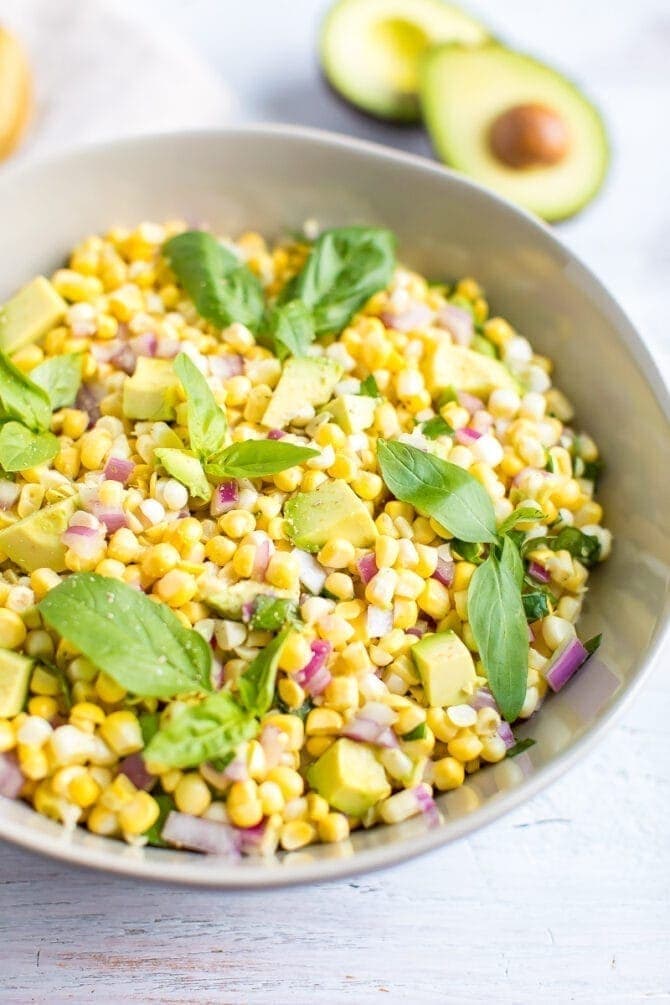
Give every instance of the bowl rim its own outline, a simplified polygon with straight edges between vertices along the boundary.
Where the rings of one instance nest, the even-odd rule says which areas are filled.
[[[516,787],[503,792],[473,812],[457,818],[447,827],[428,829],[421,835],[359,851],[345,857],[301,862],[294,867],[266,869],[262,864],[239,867],[222,859],[220,872],[202,869],[194,855],[185,856],[182,866],[165,877],[160,863],[137,858],[110,855],[104,848],[70,844],[68,839],[45,846],[44,836],[26,824],[0,819],[0,839],[32,852],[73,865],[172,886],[182,886],[237,891],[257,891],[320,882],[329,882],[398,865],[441,848],[488,825],[539,793],[577,763],[634,700],[646,678],[652,673],[663,646],[670,637],[670,592],[666,592],[665,604],[653,642],[636,664],[630,678],[609,708],[572,743]],[[0,177],[0,196],[15,183],[88,157],[94,158],[106,151],[123,152],[154,144],[203,140],[272,136],[302,141],[329,149],[336,147],[433,175],[448,175],[455,184],[472,190],[510,215],[521,218],[580,270],[588,288],[609,311],[618,339],[633,351],[634,363],[643,375],[660,409],[670,423],[670,392],[643,339],[619,304],[587,265],[542,220],[484,186],[427,157],[400,151],[382,144],[312,127],[279,123],[256,123],[208,128],[165,131],[80,144],[28,162],[10,166]]]

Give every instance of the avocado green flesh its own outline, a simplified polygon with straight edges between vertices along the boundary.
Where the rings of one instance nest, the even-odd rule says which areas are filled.
[[[7,353],[14,352],[26,345],[36,341],[50,331],[64,317],[67,305],[47,279],[42,276],[38,276],[0,307],[0,351]]]
[[[432,394],[449,387],[486,399],[495,389],[509,389],[518,390],[519,385],[505,365],[495,358],[468,348],[441,342],[437,344],[427,360],[426,379],[428,389]]]
[[[19,714],[23,709],[26,700],[31,672],[35,661],[10,650],[0,649],[0,718],[10,718]]]
[[[253,602],[259,595],[267,595],[278,598],[289,599],[297,602],[299,598],[299,589],[287,590],[277,588],[261,583],[242,581],[228,586],[223,586],[216,592],[206,596],[207,604],[223,617],[233,620],[242,620],[244,606]]]
[[[609,157],[608,143],[602,119],[594,107],[576,87],[554,70],[525,55],[508,51],[501,46],[490,44],[476,49],[447,44],[432,51],[423,64],[421,92],[425,121],[435,148],[442,160],[505,197],[549,220],[558,220],[574,214],[594,197],[601,186],[607,170]],[[567,154],[556,164],[520,169],[507,166],[492,153],[489,143],[490,127],[497,117],[510,109],[522,104],[540,104],[554,111],[566,125],[570,138]]]
[[[411,648],[411,652],[421,678],[427,701],[431,707],[444,707],[464,703],[473,692],[476,679],[476,672],[473,658],[462,640],[452,631],[448,631],[425,636]]]
[[[390,795],[391,789],[384,770],[369,746],[346,738],[337,739],[308,770],[309,783],[330,805],[348,815],[358,817],[364,815],[373,805]]]
[[[418,95],[420,62],[428,49],[435,44],[456,41],[472,45],[482,44],[489,35],[482,25],[457,8],[439,0],[341,0],[332,7],[323,25],[321,39],[321,62],[328,81],[343,97],[361,109],[382,118],[410,122],[420,120],[420,105]]]
[[[343,480],[322,483],[312,492],[300,493],[288,500],[285,506],[285,514],[288,537],[296,547],[311,552],[316,552],[331,539],[339,538],[347,540],[355,547],[363,548],[373,544],[377,534],[377,529],[370,513],[363,502]]]
[[[320,406],[328,401],[335,386],[342,376],[342,367],[336,361],[322,357],[313,358],[292,358],[285,362],[280,379],[261,420],[262,424],[270,428],[282,429],[291,422],[305,405]]]
[[[0,532],[0,553],[5,555],[26,572],[32,572],[41,568],[48,568],[58,573],[66,571],[65,557],[67,549],[60,539],[78,505],[78,497],[74,496],[50,505],[12,524]]]
[[[172,421],[176,417],[175,407],[178,400],[179,380],[174,372],[172,361],[139,356],[134,374],[124,381],[122,410],[125,417],[135,420]]]

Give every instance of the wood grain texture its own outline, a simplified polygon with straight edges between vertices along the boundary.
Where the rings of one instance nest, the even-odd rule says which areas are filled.
[[[249,895],[195,892],[143,885],[68,868],[6,846],[0,847],[0,1002],[193,1002],[361,1005],[410,1001],[456,1005],[578,1002],[586,1005],[670,1002],[670,772],[667,748],[670,699],[666,658],[622,721],[583,762],[546,792],[476,836],[394,870],[318,887]],[[476,7],[500,35],[553,61],[584,81],[606,112],[616,150],[610,180],[601,200],[558,233],[602,276],[642,330],[667,376],[670,372],[667,292],[670,287],[670,144],[661,124],[670,104],[670,12],[666,0],[508,1],[480,0]],[[420,132],[401,134],[359,119],[316,85],[312,47],[316,15],[324,3],[295,0],[289,5],[253,0],[234,6],[210,0],[144,0],[144,15],[167,16],[219,67],[238,90],[245,116],[299,121],[352,131],[425,151]]]

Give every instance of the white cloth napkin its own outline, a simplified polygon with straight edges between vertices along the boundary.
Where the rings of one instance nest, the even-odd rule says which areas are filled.
[[[229,120],[233,103],[231,94],[216,72],[195,55],[173,30],[162,24],[149,24],[105,0],[5,0],[0,5],[0,21],[19,36],[28,51],[35,81],[35,108],[23,144],[7,164],[85,142],[126,135],[182,128],[222,125]]]

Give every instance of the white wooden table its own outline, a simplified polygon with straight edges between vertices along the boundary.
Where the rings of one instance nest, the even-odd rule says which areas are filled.
[[[469,840],[392,871],[325,886],[256,895],[206,893],[145,886],[69,868],[0,846],[0,1002],[143,1002],[292,1003],[296,1005],[416,1001],[430,1003],[621,1003],[670,1001],[670,776],[668,750],[670,699],[666,658],[624,718],[585,761],[543,795]],[[667,320],[670,279],[670,146],[666,114],[670,103],[670,11],[666,0],[564,0],[560,5],[546,0],[480,0],[478,7],[499,33],[521,47],[545,55],[588,84],[606,112],[615,145],[615,160],[606,195],[581,218],[561,228],[561,234],[609,284],[647,337],[667,375],[670,370],[670,331]],[[378,128],[339,107],[316,81],[312,40],[319,2],[295,0],[288,4],[259,0],[145,0],[140,12],[169,18],[218,66],[240,96],[239,118],[294,120],[362,133],[424,150],[421,136]]]

